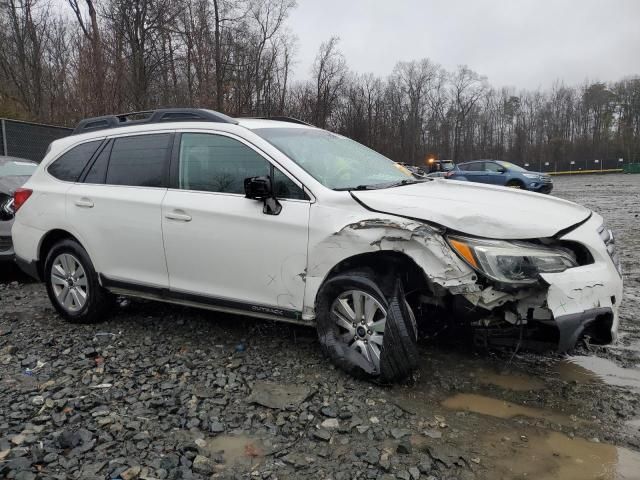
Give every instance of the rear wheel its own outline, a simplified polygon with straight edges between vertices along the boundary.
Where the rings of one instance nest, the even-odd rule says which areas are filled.
[[[97,275],[87,253],[82,246],[72,239],[65,239],[54,245],[46,257],[44,272],[44,277],[48,295],[53,305],[61,316],[70,322],[81,323],[90,323],[99,321],[107,314],[111,307],[113,299],[112,295],[100,286]]]
[[[408,376],[417,365],[417,357],[415,318],[405,300],[401,284],[397,278],[392,276],[383,282],[370,271],[351,271],[343,273],[328,280],[319,292],[317,306],[317,324],[319,337],[323,350],[336,365],[352,375],[388,382],[400,380]]]

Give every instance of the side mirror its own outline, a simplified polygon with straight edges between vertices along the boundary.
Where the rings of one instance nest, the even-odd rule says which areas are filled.
[[[244,180],[244,186],[246,198],[261,200],[266,198],[272,196],[272,188],[271,179],[267,176],[260,176],[258,177],[249,177]]]
[[[277,215],[281,212],[282,207],[275,196],[272,186],[271,178],[267,176],[261,176],[257,177],[249,177],[244,180],[244,186],[246,198],[258,200],[263,200],[264,204],[263,211],[264,214],[273,215]]]
[[[504,167],[500,167],[497,171],[500,173],[505,173],[507,171]]]

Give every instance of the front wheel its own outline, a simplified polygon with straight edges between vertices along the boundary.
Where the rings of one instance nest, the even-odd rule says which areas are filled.
[[[416,328],[414,315],[405,300],[401,282],[393,276],[381,282],[373,273],[366,271],[350,271],[338,275],[328,280],[323,286],[318,295],[317,308],[317,325],[320,342],[325,353],[336,365],[352,375],[387,382],[397,381],[407,377],[417,366]]]
[[[85,249],[74,240],[68,239],[59,242],[50,250],[45,260],[44,277],[48,295],[54,307],[61,316],[68,321],[75,323],[93,323],[102,319],[108,312],[112,304],[113,296],[100,285],[92,263]]]

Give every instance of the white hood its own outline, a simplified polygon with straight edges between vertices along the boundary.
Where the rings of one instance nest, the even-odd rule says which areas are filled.
[[[547,195],[539,194],[502,187],[483,185],[468,182],[438,179],[428,182],[370,191],[353,191],[352,194],[368,208],[380,212],[428,221],[454,230],[476,236],[499,239],[527,239],[551,237],[561,231],[585,220],[592,214],[589,209],[571,202]]]

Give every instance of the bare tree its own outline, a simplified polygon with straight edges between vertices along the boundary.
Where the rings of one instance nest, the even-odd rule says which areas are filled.
[[[337,101],[340,90],[344,84],[347,71],[346,62],[341,52],[336,48],[339,41],[339,37],[332,37],[326,42],[322,44],[313,66],[313,72],[315,80],[316,92],[314,115],[315,122],[319,127],[323,128],[327,125],[327,121]]]

